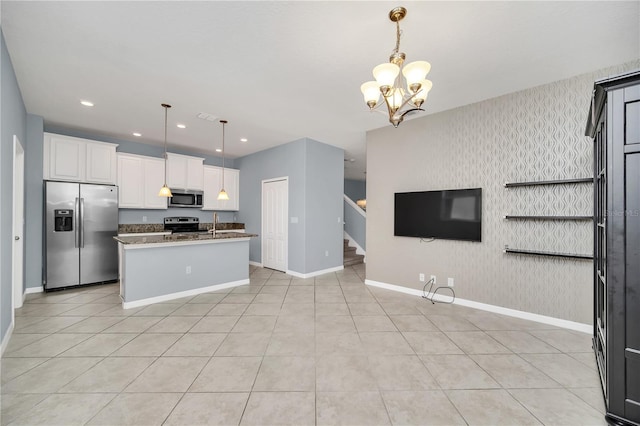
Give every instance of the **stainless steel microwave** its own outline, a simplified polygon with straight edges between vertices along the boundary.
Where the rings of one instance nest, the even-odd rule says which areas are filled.
[[[168,207],[180,207],[199,208],[203,208],[203,191],[189,190],[175,189],[171,189],[172,195],[169,199]]]

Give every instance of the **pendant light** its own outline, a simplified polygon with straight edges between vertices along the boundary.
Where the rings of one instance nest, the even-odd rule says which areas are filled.
[[[166,181],[167,171],[167,114],[168,108],[171,108],[171,105],[162,103],[161,106],[165,109],[164,130],[164,158],[165,162],[164,169],[164,184],[160,190],[157,196],[164,197],[172,197],[171,191],[167,185]]]
[[[223,159],[222,168],[222,188],[217,196],[217,200],[229,200],[229,197],[227,193],[224,188],[224,180],[225,148],[225,124],[227,124],[227,120],[220,120],[220,123],[222,123],[222,161]]]

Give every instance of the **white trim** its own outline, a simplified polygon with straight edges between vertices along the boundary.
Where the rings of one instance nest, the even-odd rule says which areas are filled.
[[[241,280],[230,282],[189,290],[149,298],[128,302],[123,301],[123,309],[127,309],[144,306],[151,304],[173,300],[185,297],[198,295],[204,293],[245,285],[250,283],[250,279]]]
[[[361,215],[365,218],[366,218],[366,212],[360,207],[349,197],[345,194],[343,194],[344,198],[345,201],[351,206]]]
[[[249,264],[253,266],[259,267],[263,267],[263,264],[260,262],[249,261]]]
[[[348,245],[351,247],[355,247],[356,249],[356,254],[366,256],[366,252],[349,234],[345,231],[343,231],[343,237],[348,240]],[[366,257],[365,259],[365,264],[366,262]]]
[[[37,287],[28,287],[26,288],[24,293],[25,295],[29,294],[42,293],[43,291],[43,287],[41,286]]]
[[[291,275],[295,277],[302,278],[309,278],[329,273],[339,271],[344,269],[344,265],[343,267],[342,265],[337,267],[316,271],[309,273],[301,273],[289,270],[286,271],[286,274]]]
[[[10,324],[0,345],[0,355],[1,357],[4,353],[7,347],[13,331],[14,329],[14,324],[13,320]]]
[[[459,298],[455,297],[454,304],[504,315],[513,317],[542,323],[572,330],[589,334],[593,334],[593,326],[591,325],[571,321],[543,315],[492,305]],[[391,284],[384,283],[366,279],[364,284],[421,297],[423,293],[419,290]],[[435,300],[445,301],[450,300],[450,297],[443,295],[435,295]]]

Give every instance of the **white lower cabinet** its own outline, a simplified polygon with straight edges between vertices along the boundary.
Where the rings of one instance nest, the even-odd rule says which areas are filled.
[[[119,189],[119,208],[158,209],[167,209],[167,198],[158,196],[158,193],[164,182],[164,160],[152,157],[148,157],[130,154],[118,153],[118,173],[117,178]]]
[[[204,191],[203,210],[231,211],[235,211],[239,210],[239,170],[226,168],[224,170],[224,188],[229,196],[229,200],[218,200],[217,196],[223,185],[223,168],[214,166],[204,166]]]

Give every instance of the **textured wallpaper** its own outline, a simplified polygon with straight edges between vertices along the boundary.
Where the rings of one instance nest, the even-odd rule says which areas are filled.
[[[640,67],[640,61],[630,63],[405,122],[397,130],[390,126],[370,132],[367,136],[367,279],[419,289],[418,274],[437,275],[439,284],[445,284],[448,277],[454,278],[457,297],[470,300],[590,324],[592,320],[592,261],[508,254],[502,253],[505,245],[514,248],[592,254],[592,221],[538,221],[504,220],[504,215],[592,215],[592,183],[528,187],[504,188],[504,182],[511,182],[592,177],[592,143],[584,134],[593,82],[597,79]],[[418,238],[393,237],[393,193],[407,191],[470,188],[483,188],[482,243],[438,240],[422,244]]]

